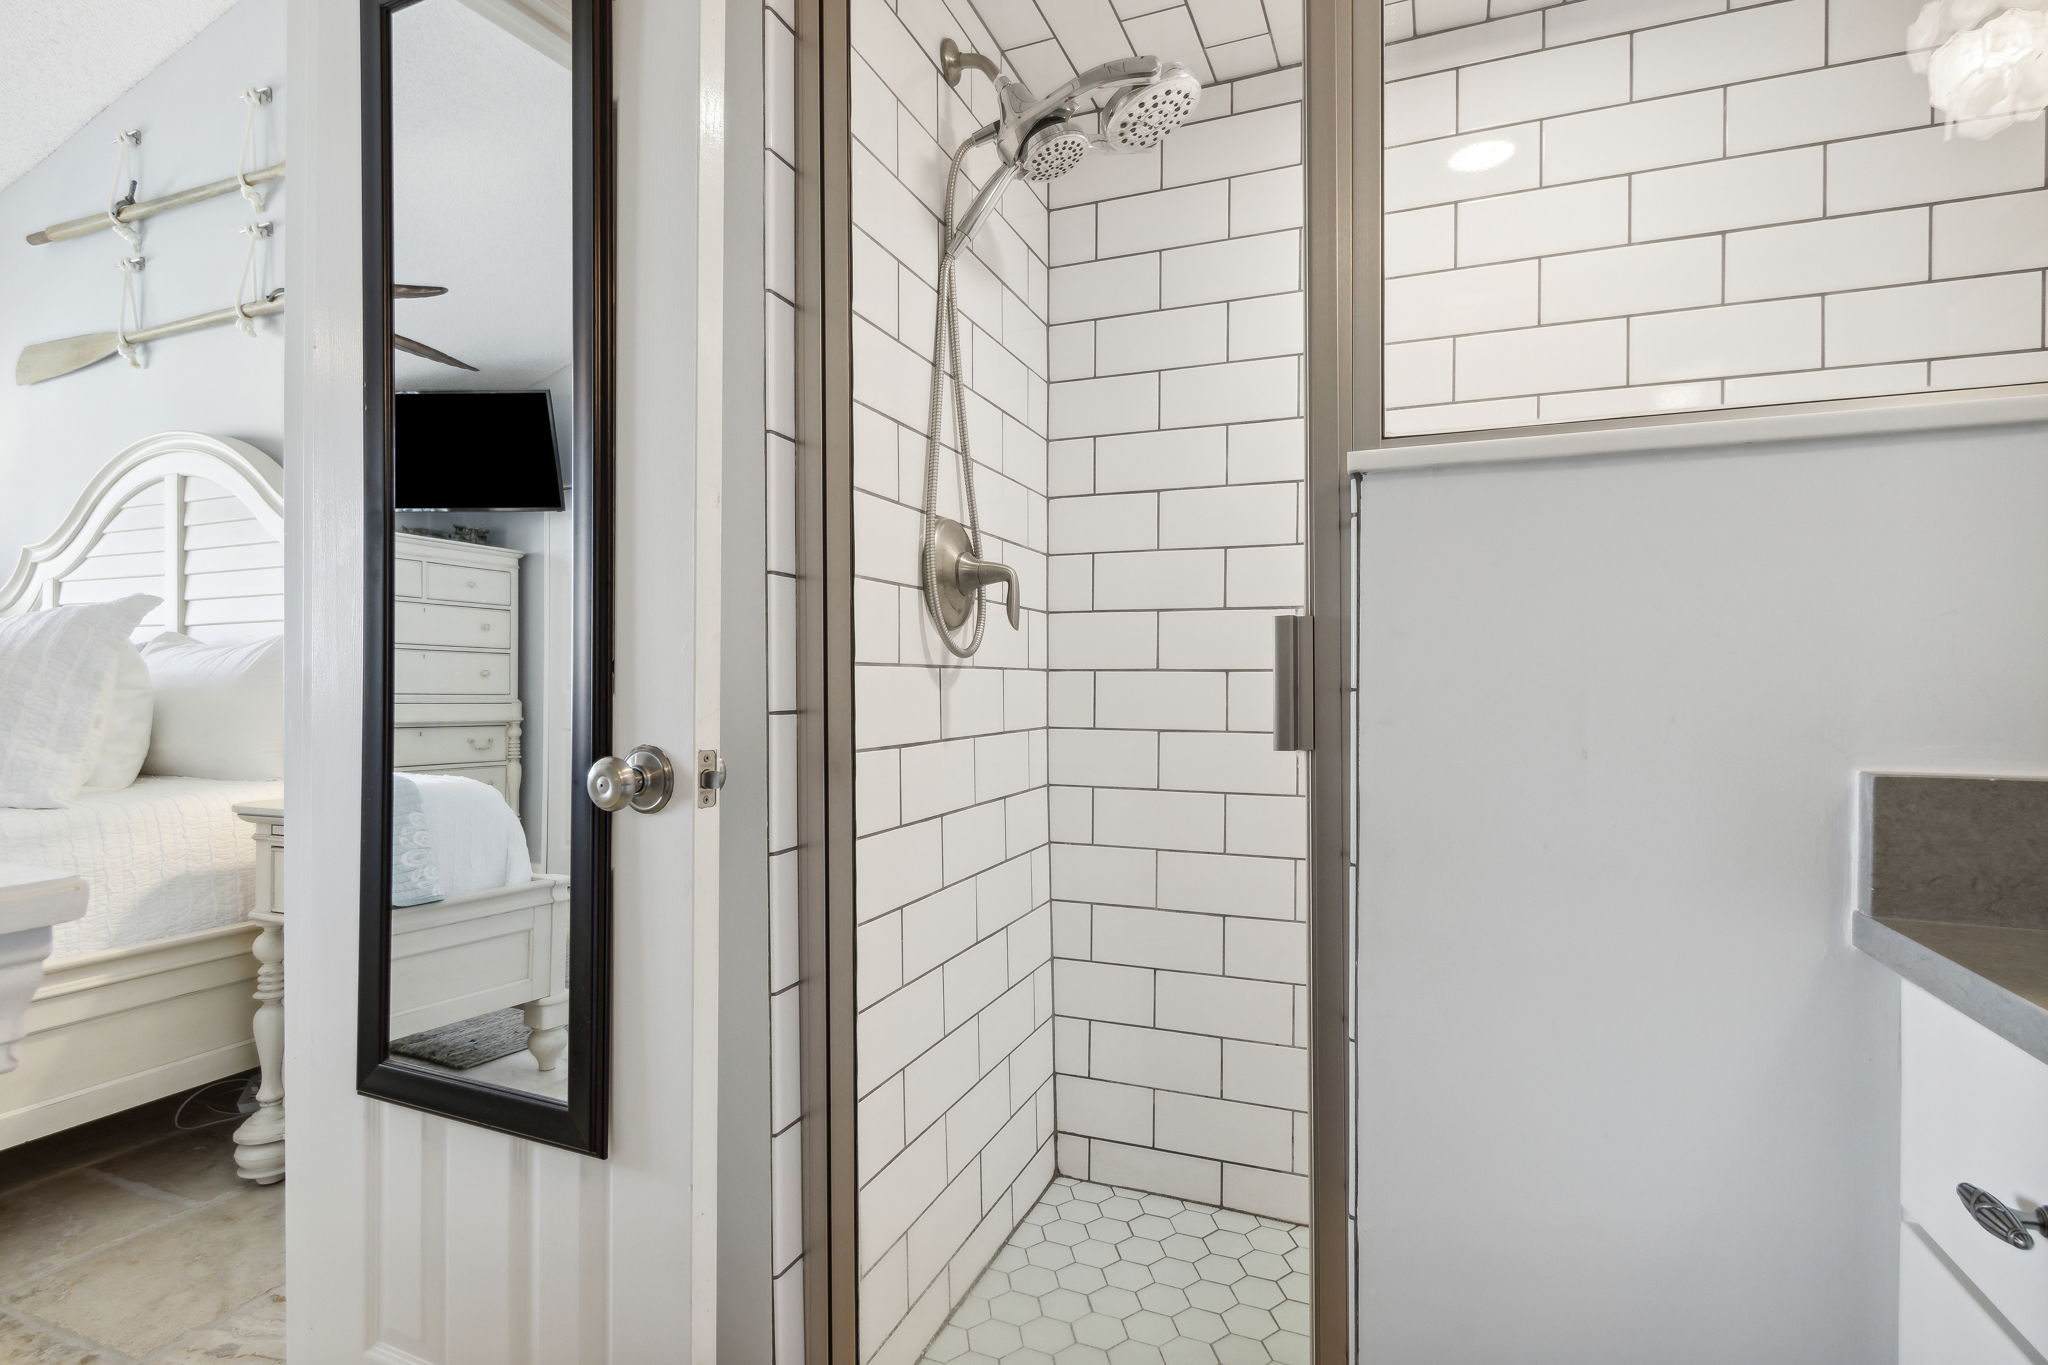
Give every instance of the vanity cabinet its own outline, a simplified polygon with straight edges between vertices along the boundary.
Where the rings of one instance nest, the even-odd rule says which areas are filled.
[[[1977,1224],[1955,1193],[1959,1181],[1974,1184],[2031,1218],[2035,1205],[2048,1204],[2048,1065],[1909,982],[1901,998],[1901,1208],[1900,1365],[1955,1365],[1959,1362],[2037,1361],[2048,1354],[2048,1242],[2037,1229],[2031,1251],[2011,1247]]]
[[[502,792],[515,809],[519,809],[523,715],[519,686],[518,611],[522,551],[400,532],[395,536],[393,609],[394,767],[404,771],[452,773],[482,781]]]

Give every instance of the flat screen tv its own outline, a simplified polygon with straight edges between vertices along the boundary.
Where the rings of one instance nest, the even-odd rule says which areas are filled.
[[[394,429],[395,507],[404,511],[504,511],[563,510],[564,502],[548,391],[405,391],[395,395]]]

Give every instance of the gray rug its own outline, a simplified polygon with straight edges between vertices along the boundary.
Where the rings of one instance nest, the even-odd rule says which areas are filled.
[[[390,1044],[392,1052],[452,1068],[466,1070],[525,1049],[529,1033],[521,1009],[511,1007],[397,1039]]]

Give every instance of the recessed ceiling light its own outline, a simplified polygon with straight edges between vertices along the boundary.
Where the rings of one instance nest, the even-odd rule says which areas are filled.
[[[1450,155],[1447,162],[1448,167],[1456,172],[1471,173],[1487,171],[1504,164],[1514,156],[1517,149],[1513,142],[1501,139],[1490,139],[1465,145]]]

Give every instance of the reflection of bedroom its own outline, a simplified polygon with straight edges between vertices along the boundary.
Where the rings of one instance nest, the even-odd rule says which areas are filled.
[[[301,454],[287,447],[282,283],[292,227],[285,159],[284,7],[276,0],[179,0],[123,30],[83,88],[59,92],[23,145],[0,144],[0,339],[21,360],[17,384],[0,390],[0,1139],[0,1359],[65,1359],[282,1358],[284,1181],[288,1171],[282,1023],[292,969],[281,866],[294,823],[283,757],[290,624],[285,618],[286,481]],[[389,1049],[395,1064],[557,1104],[569,1092],[569,928],[572,654],[576,490],[562,481],[573,439],[567,55],[509,26],[505,6],[426,0],[393,16],[394,389],[395,541],[391,558]],[[30,234],[105,208],[109,175],[139,206],[230,175],[225,192],[37,244]],[[103,359],[45,344],[111,327],[117,338],[231,304],[221,323],[111,346]]]

